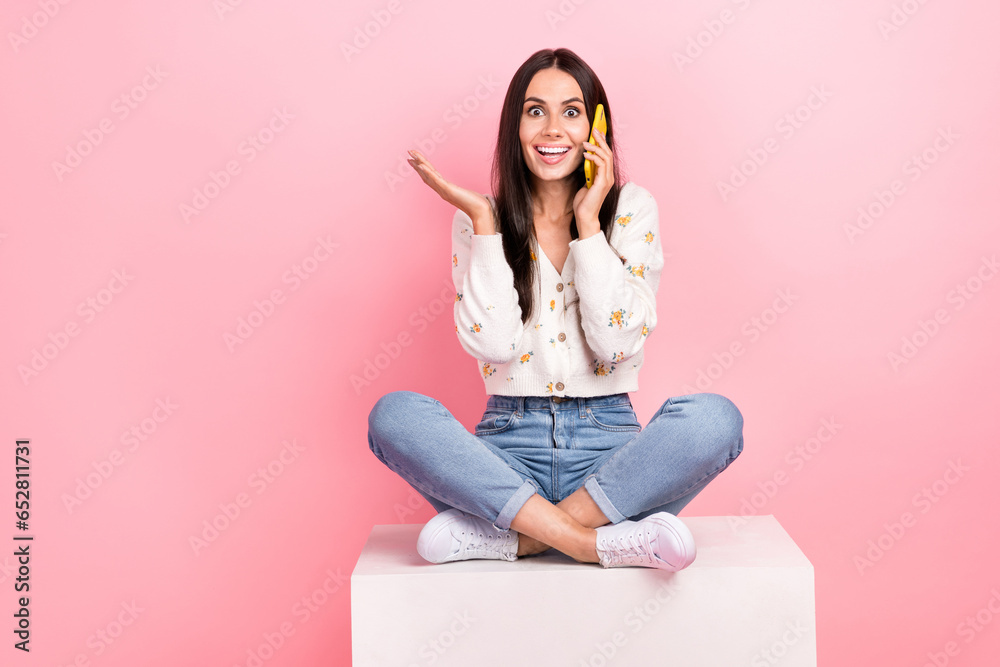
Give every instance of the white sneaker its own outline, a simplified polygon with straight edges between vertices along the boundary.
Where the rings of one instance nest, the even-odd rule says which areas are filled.
[[[601,564],[604,568],[627,566],[651,567],[671,571],[678,571],[685,568],[694,561],[696,554],[694,538],[689,529],[674,515],[667,512],[658,512],[638,521],[628,521],[597,527],[597,551]]]
[[[518,533],[512,530],[497,530],[491,522],[457,509],[450,509],[435,516],[422,528],[417,543],[417,551],[425,559],[433,563],[472,559],[498,559],[513,561],[517,559]]]

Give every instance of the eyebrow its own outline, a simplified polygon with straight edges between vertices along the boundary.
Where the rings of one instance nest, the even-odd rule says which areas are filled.
[[[540,103],[543,105],[547,105],[545,101],[539,98],[531,96],[525,99],[525,104],[532,101]],[[572,102],[578,102],[584,104],[583,100],[577,97],[573,97],[563,101],[563,106],[567,105]]]

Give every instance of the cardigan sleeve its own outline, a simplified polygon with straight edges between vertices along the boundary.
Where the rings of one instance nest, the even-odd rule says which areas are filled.
[[[513,359],[524,332],[513,273],[505,257],[500,233],[489,235],[475,235],[470,217],[458,208],[453,219],[452,256],[452,274],[456,292],[454,308],[454,316],[458,338],[463,348],[476,359],[495,364],[505,363]]]
[[[575,283],[580,302],[581,326],[588,344],[601,360],[618,363],[640,352],[646,337],[657,327],[656,296],[664,261],[660,235],[657,203],[650,193],[642,188],[633,202],[620,206],[613,224],[620,227],[616,245],[621,257],[612,249],[603,233],[572,241],[571,247],[576,263]]]

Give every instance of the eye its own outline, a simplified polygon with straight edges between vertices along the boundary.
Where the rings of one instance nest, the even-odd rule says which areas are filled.
[[[538,105],[534,105],[526,110],[527,115],[537,117],[544,115],[544,110]],[[583,115],[581,111],[577,107],[573,106],[574,107],[568,107],[564,113],[569,114],[571,118],[576,118]],[[543,112],[540,114],[532,113],[536,110]]]

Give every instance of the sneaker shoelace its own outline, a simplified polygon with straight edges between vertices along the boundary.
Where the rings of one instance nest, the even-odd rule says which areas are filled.
[[[645,563],[654,564],[653,549],[650,543],[650,532],[644,526],[640,526],[629,533],[613,538],[603,538],[601,542],[608,566]]]
[[[458,553],[464,556],[490,557],[504,554],[504,546],[508,544],[514,539],[514,535],[509,531],[500,533],[486,532],[475,530],[463,530]]]

